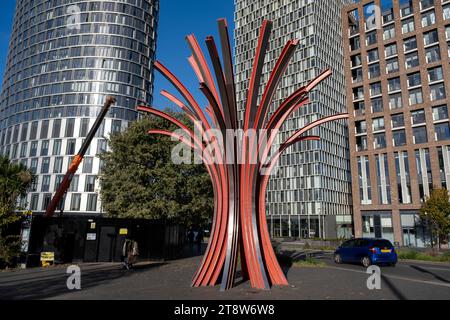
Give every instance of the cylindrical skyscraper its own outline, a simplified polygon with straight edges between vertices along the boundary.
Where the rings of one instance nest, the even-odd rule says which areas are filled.
[[[120,131],[137,118],[136,105],[152,103],[153,77],[152,65],[155,55],[159,0],[111,0],[107,1],[47,0],[17,0],[15,17],[0,101],[0,153],[28,166],[39,177],[27,199],[22,199],[24,206],[38,213],[45,210],[74,155],[78,150],[101,109],[107,95],[113,95],[117,100],[98,132],[70,187],[65,200],[64,212],[72,214],[81,213],[97,214],[101,213],[97,176],[101,166],[100,160],[97,156],[107,149],[106,137],[112,132]]]

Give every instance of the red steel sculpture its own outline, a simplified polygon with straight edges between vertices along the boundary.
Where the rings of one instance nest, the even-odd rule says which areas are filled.
[[[263,65],[272,27],[272,21],[264,21],[259,38],[248,90],[243,127],[243,131],[265,129],[268,133],[268,140],[258,142],[254,135],[227,135],[228,130],[238,131],[236,95],[233,67],[227,23],[225,19],[219,19],[218,24],[222,57],[221,61],[214,37],[208,35],[206,42],[215,78],[194,35],[187,36],[187,41],[193,55],[188,59],[200,83],[200,89],[210,105],[204,111],[183,84],[161,63],[156,61],[154,66],[163,76],[169,80],[185,100],[186,104],[170,93],[162,90],[161,94],[181,108],[194,123],[196,128],[211,145],[207,148],[202,140],[188,127],[170,115],[151,107],[139,106],[138,110],[166,119],[181,129],[184,134],[160,130],[150,130],[148,134],[159,134],[175,138],[193,149],[203,160],[212,180],[215,199],[215,206],[210,240],[202,262],[192,280],[192,287],[216,286],[221,278],[221,290],[228,290],[234,285],[236,274],[238,253],[240,257],[243,278],[250,281],[252,288],[269,289],[271,285],[288,285],[287,280],[278,262],[271,244],[266,218],[266,189],[270,177],[269,173],[273,171],[280,156],[290,146],[298,142],[308,140],[319,140],[318,136],[304,136],[307,131],[327,122],[348,118],[348,114],[338,114],[315,121],[297,131],[276,150],[272,150],[273,143],[279,130],[285,121],[293,112],[309,102],[308,93],[331,74],[331,70],[326,70],[306,86],[297,90],[284,101],[269,118],[268,112],[278,85],[299,42],[295,40],[288,40],[272,72],[259,104],[257,105]],[[222,133],[223,143],[220,145],[217,130]],[[206,114],[211,119],[209,123]]]

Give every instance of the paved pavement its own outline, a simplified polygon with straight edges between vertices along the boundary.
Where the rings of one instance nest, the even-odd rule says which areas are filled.
[[[0,299],[57,299],[68,300],[72,299],[91,300],[121,299],[140,300],[173,300],[186,299],[190,300],[253,299],[259,300],[282,299],[290,300],[305,299],[378,299],[450,299],[450,266],[417,262],[400,262],[395,268],[389,267],[382,268],[382,277],[381,290],[368,290],[366,284],[368,277],[363,267],[355,265],[335,265],[330,256],[323,256],[316,259],[325,262],[326,268],[285,267],[290,287],[276,287],[269,291],[252,290],[248,282],[241,283],[230,291],[221,294],[218,287],[200,288],[190,288],[190,281],[201,259],[200,257],[187,258],[162,264],[154,264],[141,266],[134,270],[128,271],[122,270],[120,264],[89,264],[81,265],[81,291],[69,291],[66,286],[67,275],[65,268],[34,269],[9,272],[0,272]]]

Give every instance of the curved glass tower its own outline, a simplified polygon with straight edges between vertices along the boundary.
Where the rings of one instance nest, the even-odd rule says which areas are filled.
[[[0,101],[0,153],[26,165],[39,176],[27,199],[22,199],[23,205],[37,213],[44,211],[76,152],[77,152],[105,101],[107,95],[113,95],[117,100],[98,132],[72,183],[64,203],[64,213],[76,214],[81,213],[97,214],[101,213],[97,176],[101,167],[100,159],[96,156],[107,149],[106,137],[112,132],[120,131],[137,118],[136,105],[152,103],[153,80],[152,63],[154,59],[156,46],[156,34],[159,6],[159,0],[111,0],[107,1],[53,0],[17,0],[14,22]]]

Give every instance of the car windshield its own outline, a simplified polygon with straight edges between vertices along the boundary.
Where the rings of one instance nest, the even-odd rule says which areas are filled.
[[[373,246],[377,248],[392,248],[392,245],[390,241],[388,240],[376,240],[375,242],[374,240]]]

